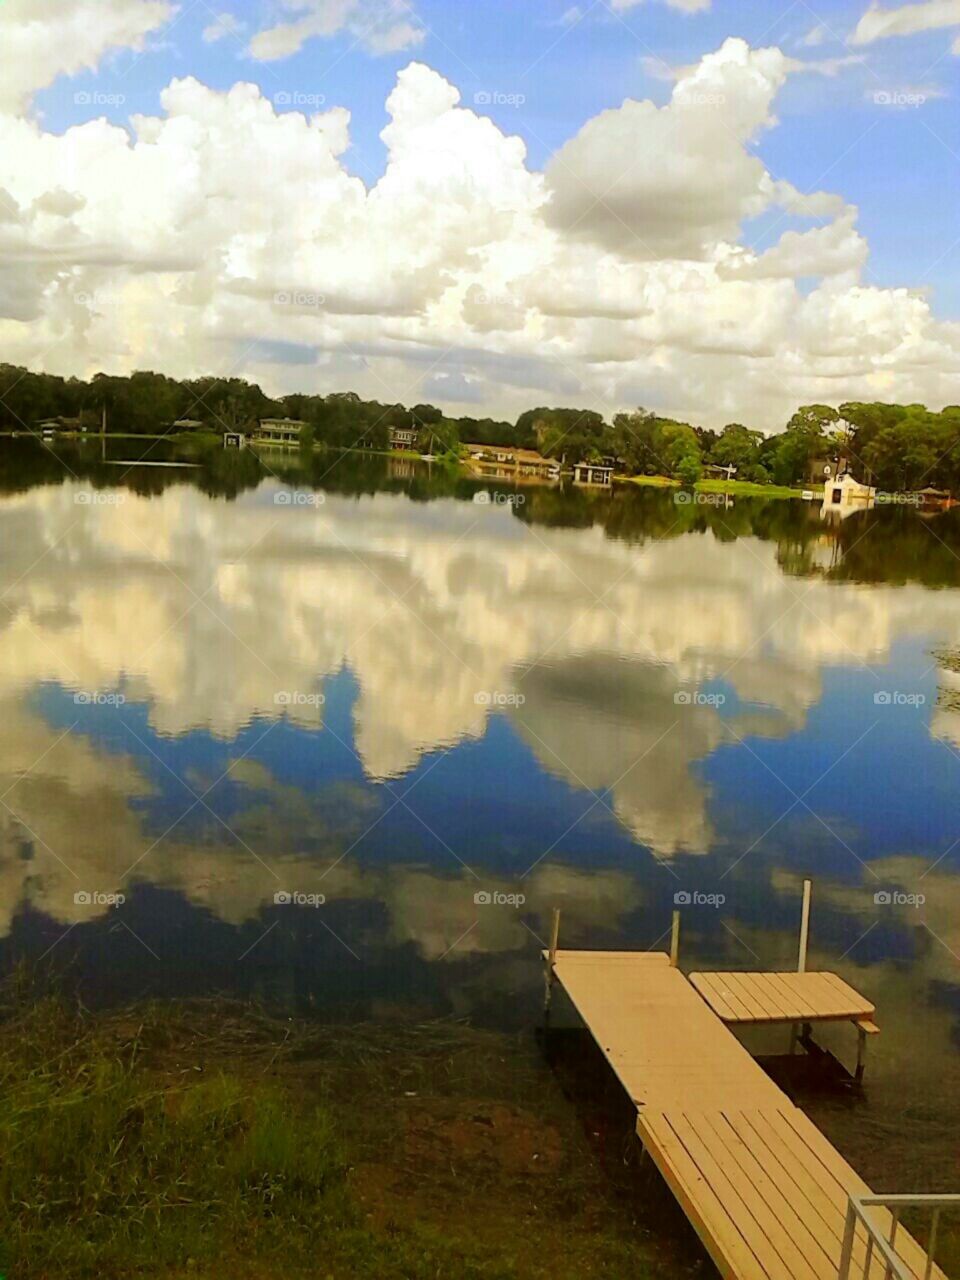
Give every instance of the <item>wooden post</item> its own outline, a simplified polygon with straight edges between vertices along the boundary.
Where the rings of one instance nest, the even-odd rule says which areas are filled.
[[[803,883],[803,890],[797,973],[805,973],[806,967],[809,932],[809,922],[812,881],[806,878]],[[791,1027],[789,1051],[791,1055],[796,1054],[797,1044],[801,1034],[801,1026],[795,1022]]]
[[[867,1037],[864,1028],[858,1025],[858,1044],[857,1063],[855,1077],[856,1082],[858,1085],[862,1083],[865,1067],[865,1061]]]
[[[798,973],[806,972],[807,955],[809,934],[809,923],[812,881],[806,878],[803,883],[803,892],[798,961]]]
[[[680,912],[675,909],[672,916],[670,955],[670,963],[673,968],[678,966],[679,947]]]
[[[554,908],[550,943],[546,965],[545,979],[544,1026],[548,1024],[553,985],[555,980],[554,969],[558,945],[560,914],[560,908]]]

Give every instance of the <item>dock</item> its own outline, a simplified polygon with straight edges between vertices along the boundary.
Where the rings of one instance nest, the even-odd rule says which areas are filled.
[[[789,1024],[793,1027],[792,1051],[801,1032],[808,1042],[814,1023],[850,1021],[859,1033],[855,1079],[858,1084],[863,1080],[867,1040],[881,1030],[874,1020],[876,1007],[833,972],[702,972],[689,974],[690,983],[727,1026]]]
[[[793,991],[775,982],[725,981],[735,975],[713,975],[700,984],[712,997],[708,999],[665,952],[560,950],[555,943],[545,954],[548,989],[562,987],[637,1110],[636,1133],[725,1280],[948,1280],[926,1251],[899,1223],[902,1197],[877,1197],[819,1130],[752,1058],[717,1010],[726,1009],[730,1021],[812,1021],[818,1010],[833,1018],[872,1022],[873,1007],[849,987],[844,990],[825,975],[811,974]],[[932,1256],[938,1214],[960,1196],[910,1197],[910,1205],[923,1204],[933,1211]],[[772,1004],[766,988],[771,985],[780,993]],[[825,1010],[812,996],[817,990],[825,1000]]]

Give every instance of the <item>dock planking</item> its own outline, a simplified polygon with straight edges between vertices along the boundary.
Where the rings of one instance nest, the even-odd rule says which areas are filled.
[[[833,1021],[872,1021],[876,1007],[834,973],[826,972],[738,972],[694,972],[689,975],[689,981],[716,1014],[728,1024]]]
[[[711,1005],[663,953],[553,951],[552,980],[562,986],[637,1109],[637,1133],[725,1280],[837,1280],[849,1195],[871,1195],[866,1184],[801,1110],[793,1104],[736,1039]],[[735,997],[743,1010],[766,1011],[757,1021],[780,1021],[796,1007],[788,1003],[789,985],[770,1003],[770,994],[749,983]],[[884,1280],[885,1266],[869,1252],[865,1234],[860,1229],[854,1245],[852,1274],[867,1280]],[[838,979],[819,1003],[810,1000],[813,983],[799,996],[811,1008],[845,1008],[856,994]],[[918,1278],[926,1276],[926,1254],[901,1227],[896,1242],[904,1262]],[[876,1220],[889,1230],[890,1213],[881,1211]],[[860,1016],[859,1009],[830,1015],[849,1018]],[[928,1273],[937,1280],[947,1279],[935,1265]]]

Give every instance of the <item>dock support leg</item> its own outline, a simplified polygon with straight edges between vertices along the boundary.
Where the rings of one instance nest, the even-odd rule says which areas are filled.
[[[858,1085],[862,1083],[865,1067],[866,1046],[867,1038],[866,1032],[862,1027],[858,1027],[858,1042],[857,1063],[855,1077],[856,1082]]]
[[[797,1049],[797,1044],[800,1032],[800,1027],[799,1023],[794,1022],[791,1026],[790,1043],[790,1047],[789,1051],[791,1056],[795,1054]]]
[[[558,943],[560,908],[554,908],[551,939],[545,966],[544,1028],[545,1032],[549,1029],[550,1011],[553,987],[555,982],[555,966]]]

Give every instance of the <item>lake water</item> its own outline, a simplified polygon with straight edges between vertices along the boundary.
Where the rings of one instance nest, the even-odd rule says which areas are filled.
[[[960,1018],[960,514],[880,508],[834,523],[804,501],[675,502],[673,494],[622,486],[610,493],[487,485],[404,460],[213,451],[194,469],[117,467],[101,460],[99,446],[0,440],[0,945],[5,966],[23,955],[75,974],[90,1002],[216,991],[254,994],[281,1008],[339,1017],[465,1015],[482,1024],[516,1028],[536,1022],[542,993],[539,957],[554,905],[562,908],[562,945],[663,949],[675,900],[683,902],[681,961],[685,967],[794,967],[802,878],[815,880],[810,966],[834,969],[875,1001],[883,1030],[867,1068],[868,1101],[928,1180],[943,1184],[955,1167]],[[168,445],[112,440],[112,458],[176,459]],[[856,1037],[847,1027],[826,1038],[849,1061]]]

